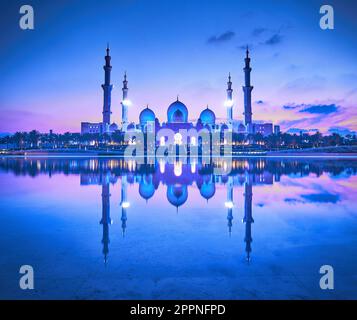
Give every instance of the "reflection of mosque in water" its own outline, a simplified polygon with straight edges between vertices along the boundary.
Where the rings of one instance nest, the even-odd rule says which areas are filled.
[[[334,176],[343,175],[348,176],[357,174],[357,161],[332,159],[330,160],[302,159],[298,161],[294,159],[254,158],[248,158],[232,159],[231,171],[217,175],[213,173],[215,168],[228,168],[224,159],[209,159],[206,164],[204,159],[192,159],[186,164],[176,159],[170,163],[160,159],[154,164],[139,164],[132,160],[125,160],[121,158],[45,158],[39,159],[31,158],[1,157],[0,162],[0,171],[11,172],[18,176],[28,175],[32,177],[42,174],[46,174],[50,177],[55,174],[80,175],[80,185],[100,185],[102,189],[102,217],[101,222],[103,229],[103,252],[106,261],[109,250],[109,227],[111,223],[110,210],[110,186],[121,182],[121,224],[123,235],[125,234],[128,216],[130,209],[130,201],[127,190],[129,185],[138,184],[139,188],[138,192],[141,197],[147,201],[153,198],[159,186],[166,187],[166,196],[169,203],[174,206],[177,210],[186,203],[189,197],[188,186],[196,185],[202,197],[208,201],[215,196],[217,185],[222,185],[226,187],[227,196],[223,205],[227,211],[228,234],[232,233],[234,204],[233,193],[234,187],[244,186],[244,211],[241,215],[245,224],[245,238],[247,259],[250,260],[252,238],[251,227],[254,221],[252,214],[253,186],[261,184],[272,184],[280,181],[281,176],[288,175],[296,178],[314,174],[318,177],[324,173]]]
[[[244,240],[247,260],[250,261],[252,235],[251,230],[251,226],[254,221],[252,215],[252,211],[253,185],[260,184],[273,184],[273,175],[268,172],[258,173],[254,174],[247,172],[233,176],[227,175],[213,175],[213,166],[206,166],[196,163],[184,164],[176,160],[173,164],[159,162],[157,170],[149,166],[143,171],[135,172],[135,163],[128,164],[133,171],[122,175],[120,178],[113,176],[110,171],[104,174],[95,174],[85,173],[81,174],[81,185],[85,185],[98,184],[102,186],[102,216],[101,223],[103,227],[103,251],[105,263],[109,250],[109,227],[111,223],[110,212],[110,184],[114,185],[120,181],[121,189],[121,224],[123,236],[125,235],[127,220],[127,216],[130,205],[127,189],[129,184],[137,183],[139,186],[138,191],[140,196],[148,202],[154,196],[155,192],[159,187],[160,183],[166,185],[166,195],[168,202],[179,210],[179,207],[184,205],[188,198],[188,186],[195,183],[200,192],[201,196],[208,201],[215,195],[216,189],[216,184],[220,184],[225,185],[227,197],[224,206],[227,211],[227,223],[229,235],[231,235],[233,223],[233,209],[234,211],[233,192],[234,186],[240,185],[244,185],[244,212],[242,215],[242,220],[245,225],[245,235]]]

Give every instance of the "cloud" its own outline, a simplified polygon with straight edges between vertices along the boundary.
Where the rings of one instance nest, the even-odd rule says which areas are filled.
[[[217,36],[215,35],[210,37],[207,41],[208,44],[218,44],[222,43],[227,42],[233,39],[235,35],[235,32],[231,31],[227,31]]]
[[[264,41],[262,41],[256,40],[249,44],[238,45],[237,48],[241,50],[246,50],[247,46],[248,45],[250,49],[252,48],[256,48],[266,46],[273,46],[277,45],[281,43],[283,39],[283,37],[280,33],[276,33],[272,35]],[[259,30],[264,28],[258,28],[252,32],[258,34],[256,33],[263,32],[263,31]],[[277,57],[279,53],[275,53],[273,57]],[[264,29],[264,32],[271,32],[267,29]],[[258,36],[256,35],[255,37],[257,38]]]
[[[273,35],[263,43],[266,45],[276,45],[282,42],[283,38],[279,33],[277,33]]]
[[[312,128],[317,128],[323,134],[331,134],[335,132],[341,135],[354,134],[357,130],[356,122],[353,120],[357,117],[357,112],[352,105],[345,105],[343,101],[335,100],[326,100],[324,101],[317,101],[308,104],[304,103],[295,103],[289,102],[279,107],[283,111],[279,111],[285,116],[278,122],[282,129],[290,133],[299,133],[300,131],[308,133],[313,133]]]
[[[336,194],[326,193],[322,193],[318,194],[306,194],[301,195],[301,197],[309,202],[314,203],[334,203],[334,204],[340,201],[340,196]]]
[[[303,199],[303,200],[296,198],[286,198],[283,200],[287,203],[295,204],[302,203],[332,203],[334,204],[340,201],[340,195],[336,194],[333,194],[326,192],[322,193],[316,194],[303,194],[299,196]]]
[[[284,201],[288,203],[294,204],[299,203],[303,203],[303,201],[299,199],[293,198],[285,198]]]
[[[340,107],[334,104],[329,104],[331,105],[312,105],[308,106],[298,111],[302,113],[319,114],[329,114],[338,112],[339,108]]]
[[[322,115],[327,114],[336,113],[340,110],[340,106],[334,103],[330,104],[297,104],[291,103],[293,104],[286,104],[281,107],[285,110],[294,110],[298,109],[299,114],[300,113],[306,113]]]
[[[284,104],[283,109],[288,110],[293,110],[300,107],[299,105],[285,105]]]
[[[268,30],[267,28],[259,27],[260,28],[255,28],[252,33],[253,36],[256,37],[260,36],[262,34]]]
[[[314,134],[314,133],[318,132],[318,129],[308,129],[296,128],[294,127],[287,130],[287,133],[294,134],[306,133],[310,133]]]

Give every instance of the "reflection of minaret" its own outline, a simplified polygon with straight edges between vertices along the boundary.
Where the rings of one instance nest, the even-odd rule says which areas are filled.
[[[121,103],[122,105],[122,126],[125,131],[127,129],[128,121],[128,108],[130,104],[129,100],[128,99],[128,84],[126,72],[125,72],[124,76],[122,92],[123,92],[123,98]]]
[[[228,223],[229,235],[231,235],[232,224],[233,216],[233,209],[234,205],[233,200],[233,179],[230,175],[228,178],[227,187],[227,201],[225,204],[226,207],[228,211],[227,212],[227,219]]]
[[[227,92],[227,99],[226,103],[227,111],[227,122],[230,124],[232,124],[233,120],[233,99],[232,94],[233,92],[231,79],[231,75],[229,74],[227,85],[228,85]]]
[[[122,226],[122,230],[123,238],[125,235],[126,228],[127,214],[127,209],[129,206],[129,202],[127,202],[127,178],[126,176],[122,176],[121,183],[121,203],[120,203],[122,210],[121,216]]]
[[[107,262],[107,258],[109,251],[109,225],[111,224],[110,211],[110,198],[109,183],[105,182],[104,182],[102,186],[102,218],[100,222],[103,226],[103,239],[102,237],[103,249],[104,259],[105,263]]]
[[[255,222],[252,216],[252,186],[251,182],[246,181],[245,186],[245,191],[244,195],[245,199],[244,210],[244,214],[243,223],[245,223],[245,237],[244,241],[246,242],[246,246],[247,260],[250,261],[250,254],[252,250],[251,247],[252,238],[251,231],[251,224]]]
[[[245,75],[245,85],[243,86],[244,96],[244,110],[245,124],[248,130],[252,123],[252,118],[251,97],[251,93],[253,89],[253,86],[251,86],[250,79],[250,75],[251,71],[249,53],[248,47],[247,46],[246,54],[244,71]]]
[[[103,67],[105,71],[105,81],[103,85],[102,86],[104,93],[103,115],[103,124],[105,124],[110,125],[111,105],[111,95],[112,87],[113,87],[110,83],[110,79],[112,67],[110,64],[111,58],[109,54],[110,49],[109,48],[109,44],[107,48],[107,53],[105,57],[105,62],[106,60],[105,66]]]

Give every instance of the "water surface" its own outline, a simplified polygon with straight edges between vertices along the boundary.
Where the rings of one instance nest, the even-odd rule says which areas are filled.
[[[329,299],[357,299],[357,293],[357,211],[356,207],[357,185],[357,159],[277,159],[241,158],[234,160],[232,173],[214,175],[212,164],[196,162],[184,164],[179,161],[172,163],[159,162],[154,165],[142,165],[121,159],[53,158],[5,158],[0,158],[0,298],[33,299]],[[32,265],[35,272],[35,291],[24,291],[18,287],[20,265]],[[335,290],[321,290],[319,269],[323,265],[330,265],[334,267]]]

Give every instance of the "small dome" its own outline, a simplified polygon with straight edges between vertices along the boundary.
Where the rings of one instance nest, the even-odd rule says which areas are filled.
[[[135,124],[134,123],[130,123],[127,128],[127,130],[134,130],[135,128]]]
[[[111,130],[109,131],[114,131],[118,130],[118,125],[116,123],[112,123],[109,128]]]
[[[173,102],[169,107],[167,111],[168,122],[171,123],[187,123],[188,121],[188,110],[186,106],[181,102],[177,99],[177,101]]]
[[[200,119],[203,125],[209,124],[210,125],[214,125],[215,123],[216,117],[214,113],[211,109],[208,108],[208,105],[207,108],[201,112],[199,119]]]
[[[244,132],[246,128],[245,128],[244,124],[240,123],[238,127],[238,131],[240,132]]]
[[[152,177],[144,177],[142,181],[140,182],[139,187],[139,193],[141,197],[147,200],[151,198],[154,194],[155,193],[155,189],[154,185],[152,181]]]
[[[215,188],[215,184],[212,182],[208,182],[210,183],[203,183],[203,185],[201,187],[200,192],[201,196],[208,200],[214,196],[216,190]]]
[[[155,113],[147,106],[146,108],[142,110],[140,114],[139,119],[141,125],[145,125],[148,122],[154,122],[155,120]]]

